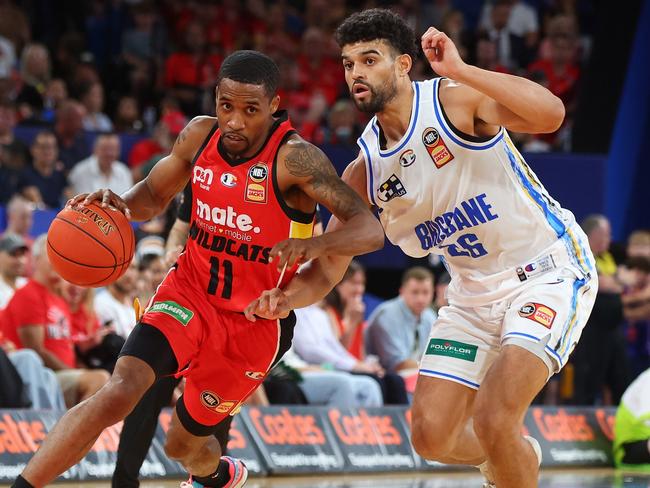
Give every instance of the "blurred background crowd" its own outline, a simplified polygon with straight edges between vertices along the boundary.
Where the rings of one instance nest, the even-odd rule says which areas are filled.
[[[526,76],[546,86],[566,103],[567,119],[556,133],[537,136],[514,135],[523,151],[571,151],[575,109],[581,88],[581,73],[592,49],[593,2],[576,0],[404,0],[396,2],[328,0],[280,1],[141,0],[0,1],[0,203],[7,213],[0,241],[0,363],[0,407],[64,408],[85,399],[105,383],[124,341],[135,324],[134,297],[146,303],[175,259],[178,243],[167,242],[182,195],[159,217],[136,227],[137,255],[125,275],[103,290],[83,289],[61,281],[52,271],[46,256],[44,237],[35,237],[33,220],[42,209],[58,210],[71,195],[108,187],[119,194],[143,178],[168,150],[189,119],[199,114],[214,114],[214,84],[222,59],[236,49],[256,49],[271,55],[281,68],[281,104],[304,137],[315,143],[352,148],[366,121],[349,99],[332,31],[351,10],[389,5],[408,19],[418,33],[433,24],[453,38],[464,60],[483,68]],[[445,290],[450,279],[438,261],[423,260],[404,271],[397,296],[367,294],[365,269],[355,261],[341,282],[324,302],[299,311],[293,348],[266,381],[253,402],[362,406],[409,403],[419,360],[438,309],[445,304]],[[589,215],[582,222],[598,264],[601,287],[596,306],[570,365],[550,382],[537,401],[548,404],[616,405],[629,382],[650,366],[650,230],[636,230],[623,242],[612,244],[610,222],[602,215]],[[411,75],[416,80],[434,76],[424,59],[417,59]]]

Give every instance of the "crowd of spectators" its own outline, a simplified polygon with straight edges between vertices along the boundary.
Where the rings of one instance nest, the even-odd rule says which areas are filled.
[[[525,151],[569,150],[572,119],[582,66],[589,54],[592,2],[556,0],[489,0],[482,2],[400,0],[393,2],[326,0],[289,1],[175,0],[68,0],[60,10],[55,3],[1,0],[0,9],[0,203],[5,203],[16,191],[41,206],[56,208],[72,192],[99,182],[130,183],[127,168],[135,181],[140,180],[157,160],[169,150],[171,142],[191,116],[214,113],[214,87],[221,60],[235,49],[257,49],[271,55],[281,68],[281,107],[289,110],[294,125],[314,143],[353,145],[366,120],[357,112],[348,97],[333,31],[340,21],[353,10],[380,5],[390,6],[407,18],[418,33],[433,24],[450,35],[467,61],[489,69],[526,76],[546,86],[563,100],[567,109],[566,123],[555,133],[542,136],[514,136]],[[89,147],[87,133],[131,134],[143,140],[119,161],[119,141],[110,135]],[[415,60],[412,77],[421,79],[434,76],[423,58]],[[33,127],[28,138],[17,127]]]

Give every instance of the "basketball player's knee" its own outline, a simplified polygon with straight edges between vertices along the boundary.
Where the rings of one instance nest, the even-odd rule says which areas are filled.
[[[168,435],[165,441],[164,450],[168,458],[182,463],[193,456],[192,446],[187,442],[185,442],[179,437]]]
[[[106,414],[106,418],[112,420],[111,424],[123,419],[128,415],[138,402],[142,396],[144,392],[136,383],[121,380],[117,380],[113,377],[96,395],[103,410]]]
[[[483,403],[477,403],[475,410],[473,421],[474,430],[477,436],[483,445],[487,446],[493,443],[498,443],[502,439],[514,435],[518,435],[521,427],[517,425],[518,414],[502,405],[497,405],[492,401]]]
[[[413,416],[411,441],[416,452],[422,457],[429,460],[437,460],[443,458],[450,453],[454,445],[453,431],[443,417],[428,413],[421,415]]]

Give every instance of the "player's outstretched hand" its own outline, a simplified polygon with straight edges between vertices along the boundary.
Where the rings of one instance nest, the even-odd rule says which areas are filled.
[[[285,264],[290,268],[296,264],[301,264],[306,262],[321,255],[323,251],[319,238],[297,239],[299,238],[290,238],[276,244],[272,249],[270,253],[270,261],[275,262],[279,272],[284,268]]]
[[[457,75],[465,64],[461,58],[454,43],[445,33],[440,31],[433,27],[430,27],[421,38],[421,46],[432,68],[438,75],[455,79]]]
[[[244,311],[246,318],[250,321],[255,322],[257,317],[265,319],[274,320],[285,318],[289,315],[290,311],[288,298],[280,288],[276,288],[263,291],[260,296],[249,304]]]
[[[77,195],[66,202],[66,206],[72,206],[79,204],[83,206],[95,201],[99,202],[100,205],[105,208],[109,206],[114,207],[123,213],[129,219],[131,219],[131,213],[125,201],[118,195],[113,192],[109,189],[101,189],[91,193],[85,193]]]

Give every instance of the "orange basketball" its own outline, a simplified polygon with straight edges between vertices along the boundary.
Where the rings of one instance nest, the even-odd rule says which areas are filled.
[[[78,205],[71,208],[67,207],[60,211],[50,225],[47,238],[47,250],[49,259],[54,269],[63,279],[77,285],[97,287],[109,284],[118,279],[128,268],[134,254],[135,244],[134,234],[129,222],[122,212],[111,207],[103,208],[97,204],[93,203],[83,207]]]

